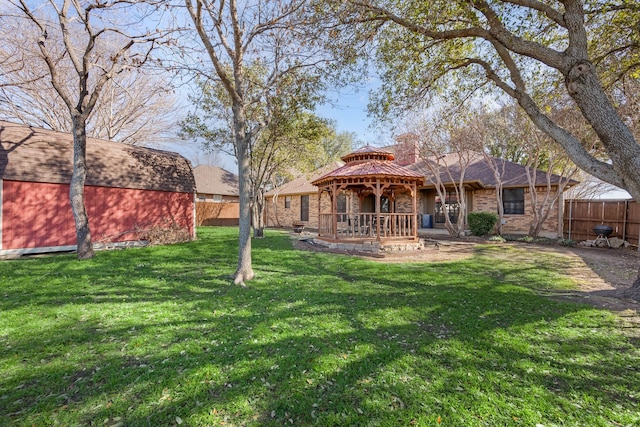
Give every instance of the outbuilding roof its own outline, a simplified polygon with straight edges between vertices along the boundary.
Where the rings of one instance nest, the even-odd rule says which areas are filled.
[[[222,195],[225,196],[239,196],[238,176],[222,168],[216,166],[200,165],[195,167],[193,171],[195,179],[197,191],[198,193]]]
[[[195,192],[195,182],[190,162],[177,153],[135,146],[109,141],[87,138],[87,176],[86,185],[109,187],[180,192]],[[0,179],[19,181],[54,183],[66,184],[70,183],[73,167],[73,137],[69,134],[4,121],[0,121]]]

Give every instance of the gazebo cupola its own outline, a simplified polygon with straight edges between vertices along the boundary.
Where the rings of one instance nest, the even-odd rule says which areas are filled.
[[[387,150],[369,146],[365,146],[341,158],[346,164],[316,179],[312,184],[318,187],[319,207],[319,217],[318,238],[338,241],[343,240],[417,240],[417,187],[423,185],[425,176],[394,163],[394,154]]]

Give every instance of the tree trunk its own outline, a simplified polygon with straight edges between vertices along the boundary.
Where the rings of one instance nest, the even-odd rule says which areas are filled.
[[[70,202],[76,230],[77,252],[77,258],[81,260],[92,258],[95,256],[93,249],[88,216],[86,210],[84,189],[86,178],[86,125],[84,119],[77,117],[73,117],[73,171],[70,186]]]
[[[544,208],[536,206],[537,202],[534,197],[532,203],[533,204],[532,211],[533,218],[530,224],[528,235],[529,236],[534,238],[538,238],[543,225],[549,215],[544,213]],[[536,191],[535,186],[532,191]]]
[[[264,191],[261,189],[256,189],[256,195],[254,200],[253,213],[253,224],[254,238],[263,238],[265,226],[264,219],[265,202]]]
[[[605,181],[621,187],[629,191],[632,196],[636,198],[640,195],[640,181],[636,172],[640,169],[640,146],[634,137],[631,131],[618,114],[603,89],[594,66],[589,61],[579,61],[571,69],[566,77],[566,85],[569,93],[576,103],[582,113],[594,130],[603,144],[611,160],[611,164],[620,177],[621,181],[611,182],[606,175],[584,168],[588,172]],[[581,168],[583,166],[571,156]]]
[[[544,221],[539,217],[536,217],[530,226],[528,235],[534,238],[538,238]]]
[[[238,260],[237,269],[234,275],[234,283],[245,287],[245,282],[254,278],[254,273],[252,269],[251,246],[251,213],[252,187],[250,181],[250,156],[247,138],[245,131],[244,109],[242,105],[238,105],[234,103],[234,127],[238,158],[239,210],[239,239]]]

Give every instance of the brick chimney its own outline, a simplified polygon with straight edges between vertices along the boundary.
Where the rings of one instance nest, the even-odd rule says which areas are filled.
[[[397,136],[395,139],[397,143],[394,147],[395,163],[401,166],[405,166],[416,163],[420,159],[417,135],[410,133],[406,133]]]

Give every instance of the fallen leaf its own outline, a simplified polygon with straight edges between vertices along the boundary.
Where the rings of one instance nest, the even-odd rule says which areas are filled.
[[[179,416],[176,416],[175,419],[177,424],[180,425],[184,422],[183,421]]]

